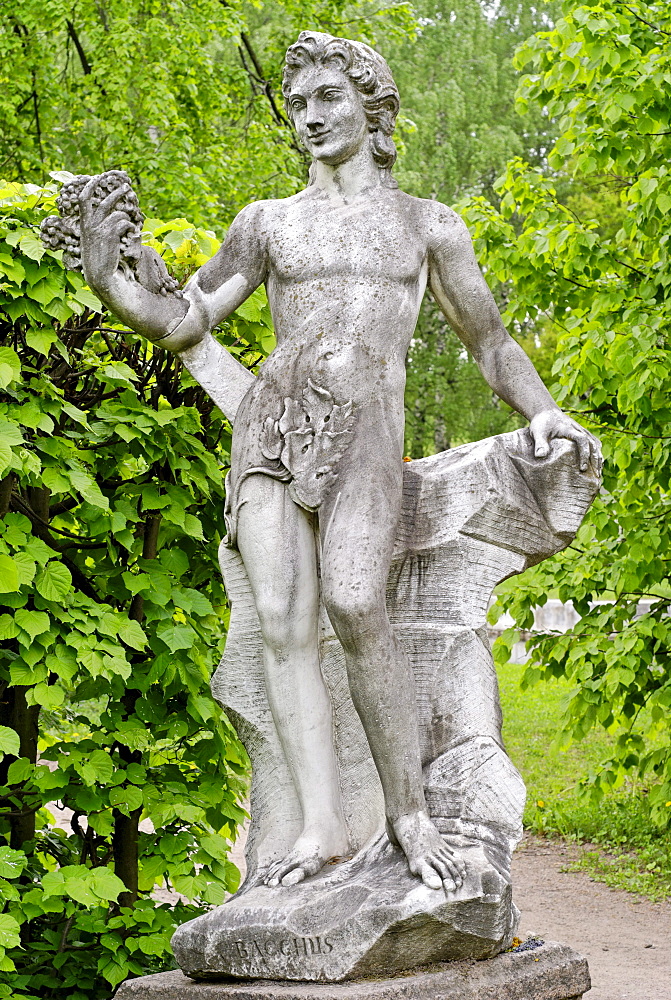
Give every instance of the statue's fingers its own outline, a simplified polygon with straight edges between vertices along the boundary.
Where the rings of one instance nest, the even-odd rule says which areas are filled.
[[[85,222],[89,219],[94,208],[92,204],[92,197],[99,180],[99,175],[94,175],[88,181],[80,193],[79,198],[80,212],[80,216]]]
[[[105,218],[115,207],[119,200],[127,194],[131,187],[126,183],[124,183],[110,193],[98,204],[97,209]]]
[[[550,449],[549,436],[547,430],[543,428],[539,429],[531,427],[531,431],[534,442],[534,454],[536,458],[543,458],[548,456]]]
[[[590,461],[590,441],[587,433],[578,429],[575,430],[571,429],[561,435],[574,442],[578,453],[580,471],[586,471]]]
[[[135,225],[124,212],[114,212],[106,218],[100,227],[101,234],[105,236],[113,236],[120,239],[129,231],[134,229]]]
[[[590,455],[591,461],[600,476],[603,466],[603,457],[600,445],[598,441],[594,436],[590,435]]]

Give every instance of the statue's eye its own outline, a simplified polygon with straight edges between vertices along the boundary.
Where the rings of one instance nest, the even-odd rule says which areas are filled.
[[[330,101],[338,99],[339,95],[339,91],[335,90],[327,90],[323,95],[324,100]]]
[[[306,106],[304,100],[299,98],[291,99],[291,106],[292,110],[296,111],[300,110]]]

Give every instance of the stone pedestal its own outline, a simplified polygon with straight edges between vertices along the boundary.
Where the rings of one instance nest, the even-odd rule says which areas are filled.
[[[591,986],[587,962],[583,957],[565,945],[548,942],[534,951],[504,954],[481,962],[461,962],[437,965],[423,971],[393,978],[359,980],[338,984],[320,984],[301,982],[273,982],[265,980],[230,982],[196,982],[179,971],[163,973],[127,981],[118,990],[115,1000],[578,1000]]]
[[[428,963],[491,958],[510,946],[519,919],[510,887],[510,855],[521,836],[525,788],[503,746],[497,680],[487,635],[486,613],[494,585],[564,548],[574,536],[600,484],[597,468],[580,472],[573,443],[556,439],[547,458],[535,459],[529,430],[524,429],[405,464],[402,509],[387,590],[388,614],[414,671],[426,800],[434,824],[466,861],[467,876],[458,891],[430,890],[409,874],[403,853],[386,839],[381,787],[364,732],[350,697],[343,652],[326,615],[322,615],[320,661],[334,709],[334,736],[345,815],[353,858],[294,886],[272,889],[262,884],[265,871],[290,850],[303,825],[300,806],[265,693],[260,625],[240,553],[221,545],[221,565],[232,608],[225,655],[212,681],[213,693],[227,711],[249,753],[253,772],[246,883],[232,900],[179,927],[171,943],[180,969],[200,979],[221,977],[334,982],[374,975],[385,976]]]

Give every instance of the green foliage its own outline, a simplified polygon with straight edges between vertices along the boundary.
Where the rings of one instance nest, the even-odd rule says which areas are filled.
[[[507,0],[493,5],[475,0],[420,0],[416,7],[419,24],[416,40],[387,45],[389,57],[401,95],[403,113],[398,125],[405,149],[397,173],[401,186],[422,197],[435,198],[448,204],[468,191],[492,194],[492,184],[509,158],[524,154],[534,163],[542,161],[554,123],[539,109],[522,119],[515,109],[515,92],[518,80],[512,57],[517,45],[546,25],[558,10],[558,2],[537,3],[530,0]]]
[[[467,213],[489,272],[514,286],[504,318],[512,326],[550,320],[557,330],[556,399],[601,436],[606,460],[603,491],[572,547],[502,589],[499,605],[511,612],[522,629],[533,626],[532,606],[543,604],[551,590],[562,600],[572,600],[582,618],[570,634],[534,637],[534,661],[526,671],[526,683],[565,675],[574,683],[566,714],[566,725],[577,739],[598,725],[616,734],[611,760],[585,782],[595,800],[632,772],[644,781],[651,818],[662,827],[671,818],[671,681],[668,553],[671,548],[671,404],[671,365],[669,351],[671,264],[667,219],[671,203],[671,108],[665,96],[671,83],[671,9],[663,2],[622,4],[609,1],[580,6],[569,4],[554,30],[537,35],[519,52],[519,63],[532,67],[521,88],[521,106],[543,106],[560,121],[560,135],[548,158],[554,177],[514,159],[498,184],[500,212],[482,199],[472,200]],[[610,221],[579,217],[558,199],[556,180],[579,195],[587,180],[594,202],[600,189],[606,191]],[[635,618],[640,598],[652,601],[650,610]],[[618,193],[619,212],[612,212],[612,192]]]
[[[522,419],[500,400],[486,384],[476,364],[449,326],[433,301],[424,301],[408,357],[405,408],[406,417],[405,446],[408,455],[415,458],[431,455],[452,447],[514,429],[522,424]]]
[[[55,185],[42,189],[13,184],[0,191],[0,425],[2,429],[0,455],[0,797],[0,891],[5,902],[0,921],[0,974],[11,974],[11,996],[80,1000],[106,996],[123,978],[165,966],[172,927],[236,888],[239,874],[227,859],[247,781],[247,757],[208,688],[213,659],[222,648],[228,607],[215,566],[222,519],[224,478],[231,427],[174,357],[126,332],[101,308],[78,274],[64,270],[59,254],[44,250],[37,237],[40,219],[54,210]],[[220,246],[212,234],[178,220],[150,223],[147,237],[184,278]],[[265,356],[272,341],[268,307],[260,293],[218,333],[230,350],[251,367]],[[156,884],[170,887],[196,904],[159,905],[149,896]],[[70,831],[61,828],[48,808],[53,801],[73,812]]]
[[[475,0],[424,0],[416,5],[419,25],[415,41],[402,40],[385,46],[401,94],[402,108],[397,131],[401,153],[396,171],[400,186],[417,196],[435,198],[449,205],[467,192],[481,193],[498,204],[492,184],[509,158],[520,153],[533,163],[542,162],[553,124],[541,109],[523,119],[515,110],[516,73],[511,60],[516,46],[551,19],[558,4],[517,0],[491,5]],[[406,452],[417,458],[462,443],[514,429],[521,420],[495,397],[431,298],[424,303],[409,355],[406,394]],[[506,290],[496,289],[497,296],[503,301]]]
[[[95,173],[114,168],[126,168],[140,192],[143,209],[166,219],[182,213],[199,225],[227,225],[241,208],[250,201],[293,194],[307,175],[307,165],[277,97],[285,48],[305,26],[374,39],[377,30],[407,31],[412,23],[409,3],[346,2],[342,0],[283,0],[269,4],[214,0],[68,0],[46,4],[40,0],[15,0],[0,24],[0,168],[5,176],[22,181],[46,178],[51,170]]]
[[[613,887],[641,893],[655,900],[671,898],[671,831],[662,832],[652,821],[645,794],[645,783],[628,778],[622,787],[609,792],[600,803],[587,801],[580,793],[580,779],[585,773],[598,770],[611,752],[616,738],[600,729],[594,730],[580,742],[571,742],[561,730],[562,715],[572,687],[570,680],[559,678],[522,690],[519,683],[526,669],[518,664],[506,663],[499,666],[498,673],[504,719],[504,738],[508,752],[521,772],[527,787],[527,803],[524,820],[525,828],[543,836],[556,836],[595,845],[575,853],[570,869],[587,871],[592,877]]]

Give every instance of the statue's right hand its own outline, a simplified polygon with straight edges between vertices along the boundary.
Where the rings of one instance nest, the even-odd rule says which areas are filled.
[[[115,210],[116,204],[130,191],[130,186],[126,183],[120,185],[97,204],[93,204],[93,195],[99,181],[99,177],[92,177],[83,189],[79,198],[80,211],[81,249],[82,268],[87,282],[92,289],[104,297],[119,266],[121,245],[121,239],[136,226],[125,212]]]

